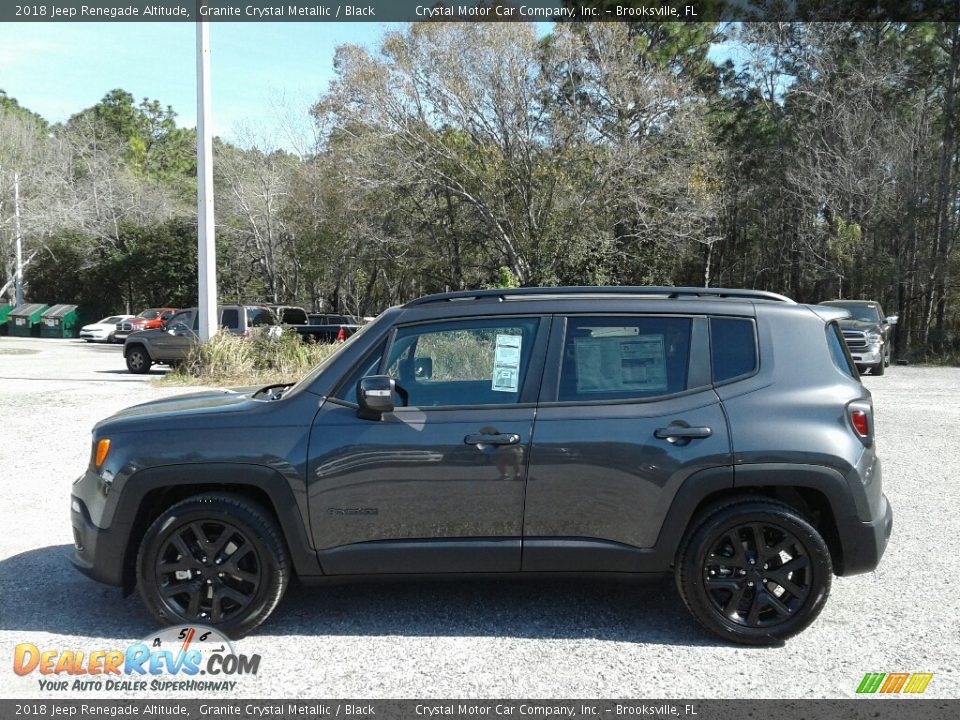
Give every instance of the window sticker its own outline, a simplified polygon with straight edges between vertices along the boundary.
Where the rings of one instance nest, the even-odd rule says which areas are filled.
[[[492,390],[500,392],[517,392],[519,384],[519,374],[522,339],[522,335],[513,335],[497,334],[496,339],[495,352],[492,376]]]
[[[577,378],[577,393],[597,393],[643,391],[665,391],[667,387],[665,344],[663,334],[656,335],[610,336],[575,338],[574,343]]]

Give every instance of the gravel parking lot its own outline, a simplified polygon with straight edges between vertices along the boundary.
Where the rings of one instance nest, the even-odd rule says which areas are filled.
[[[259,675],[241,680],[234,695],[248,697],[704,697],[850,697],[866,672],[935,672],[925,696],[959,698],[960,532],[956,511],[960,504],[960,368],[894,367],[884,377],[864,379],[874,396],[886,489],[895,511],[893,539],[877,572],[836,580],[826,610],[810,629],[781,648],[753,649],[724,645],[701,630],[684,609],[671,581],[645,585],[539,582],[384,584],[307,589],[293,586],[272,618],[254,635],[235,643],[239,651],[263,656]],[[39,691],[36,674],[19,678],[10,669],[15,645],[28,641],[44,648],[85,650],[123,648],[154,630],[136,595],[123,599],[119,590],[97,584],[74,571],[68,563],[72,540],[68,509],[69,487],[88,461],[91,424],[121,407],[192,389],[157,388],[126,372],[119,346],[88,345],[80,341],[0,338],[0,453],[3,481],[0,527],[0,697],[116,697],[118,693],[52,693]]]

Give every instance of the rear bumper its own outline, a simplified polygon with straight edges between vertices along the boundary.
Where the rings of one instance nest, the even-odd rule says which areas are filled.
[[[878,565],[888,544],[892,532],[893,522],[893,514],[891,505],[885,495],[881,495],[878,512],[869,522],[851,518],[841,521],[842,548],[842,567],[838,569],[837,575],[851,575],[873,571]]]

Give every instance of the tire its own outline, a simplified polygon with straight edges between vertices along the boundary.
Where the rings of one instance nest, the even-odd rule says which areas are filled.
[[[703,627],[726,640],[747,645],[776,645],[807,628],[821,612],[829,594],[833,572],[829,550],[821,535],[808,520],[790,506],[761,497],[735,499],[709,508],[696,517],[682,543],[676,565],[676,583],[685,605]],[[783,572],[778,569],[788,565],[793,569]],[[763,552],[756,552],[762,542]]]
[[[149,612],[162,626],[185,622],[213,626],[233,639],[246,635],[265,621],[277,606],[289,582],[290,562],[281,532],[269,514],[263,507],[240,496],[225,494],[203,494],[173,505],[152,523],[141,542],[137,558],[137,578],[140,595]],[[184,572],[193,574],[190,579],[175,576]],[[182,592],[172,592],[171,588],[182,588]]]
[[[145,374],[149,372],[153,362],[145,348],[141,345],[133,345],[126,354],[126,365],[129,372],[136,374]]]
[[[871,370],[871,374],[875,376],[881,376],[885,374],[886,364],[882,359],[878,364],[874,365]]]

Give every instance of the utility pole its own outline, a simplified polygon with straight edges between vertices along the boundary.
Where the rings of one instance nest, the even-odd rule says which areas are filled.
[[[14,281],[15,297],[15,306],[24,305],[23,284],[22,234],[21,236],[20,213],[19,186],[19,173],[14,171],[14,204],[15,226],[16,262],[15,277]]]
[[[216,333],[220,322],[217,313],[217,291],[212,150],[212,132],[209,115],[211,102],[209,23],[198,19],[196,25],[197,55],[197,146],[198,168],[197,184],[198,194],[198,262],[199,326],[200,340],[207,341]],[[206,0],[198,2],[198,16],[200,6],[206,5]]]

